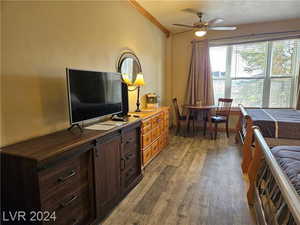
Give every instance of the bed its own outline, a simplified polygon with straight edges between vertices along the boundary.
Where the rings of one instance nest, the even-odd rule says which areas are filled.
[[[248,172],[249,178],[249,189],[247,195],[249,204],[253,206],[256,216],[258,225],[300,225],[300,146],[277,146],[270,149],[258,127],[254,127],[253,130],[255,146],[253,160]]]
[[[271,147],[279,145],[300,145],[300,111],[293,109],[264,109],[244,108],[241,104],[240,107],[241,115],[238,122],[237,127],[236,141],[241,140],[243,144],[242,153],[243,151],[242,170],[246,174],[251,163],[253,156],[251,148],[255,147],[253,145],[253,126],[258,126],[268,145]]]

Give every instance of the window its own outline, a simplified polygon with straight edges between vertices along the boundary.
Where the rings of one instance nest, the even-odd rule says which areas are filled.
[[[215,99],[216,103],[219,97],[234,98],[233,106],[240,104],[250,107],[291,107],[293,103],[295,91],[295,84],[296,72],[298,68],[297,64],[299,55],[299,40],[282,40],[278,41],[259,42],[255,43],[226,46],[210,47],[210,53]]]

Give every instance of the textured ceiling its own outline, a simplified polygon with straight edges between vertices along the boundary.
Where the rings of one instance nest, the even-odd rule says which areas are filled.
[[[217,0],[195,1],[159,0],[161,1],[145,0],[138,0],[139,3],[157,19],[163,25],[173,33],[181,32],[187,30],[186,28],[177,27],[172,25],[174,23],[192,24],[198,20],[198,16],[185,12],[181,11],[182,9],[191,8],[198,10],[204,13],[204,21],[218,17],[224,18],[225,21],[219,25],[235,25],[252,23],[274,21],[298,18],[300,18],[300,0],[257,0]]]

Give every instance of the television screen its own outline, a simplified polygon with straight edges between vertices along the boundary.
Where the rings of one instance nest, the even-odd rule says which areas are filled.
[[[69,103],[70,121],[72,125],[81,121],[87,120],[111,114],[116,114],[122,112],[122,85],[120,73],[103,72],[87,71],[71,69],[67,69],[68,95],[69,99]]]

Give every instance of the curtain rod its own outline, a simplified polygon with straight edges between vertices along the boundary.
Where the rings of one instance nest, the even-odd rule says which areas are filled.
[[[241,35],[228,37],[220,38],[208,39],[210,38],[206,39],[206,40],[211,41],[225,40],[230,39],[228,40],[232,39],[241,38],[257,36],[265,35],[280,34],[294,33],[299,32],[300,34],[300,30],[290,30],[292,31],[276,32],[268,32],[255,34],[255,33],[250,34],[246,35]],[[202,40],[192,40],[191,43],[196,42],[201,42],[205,40]]]

